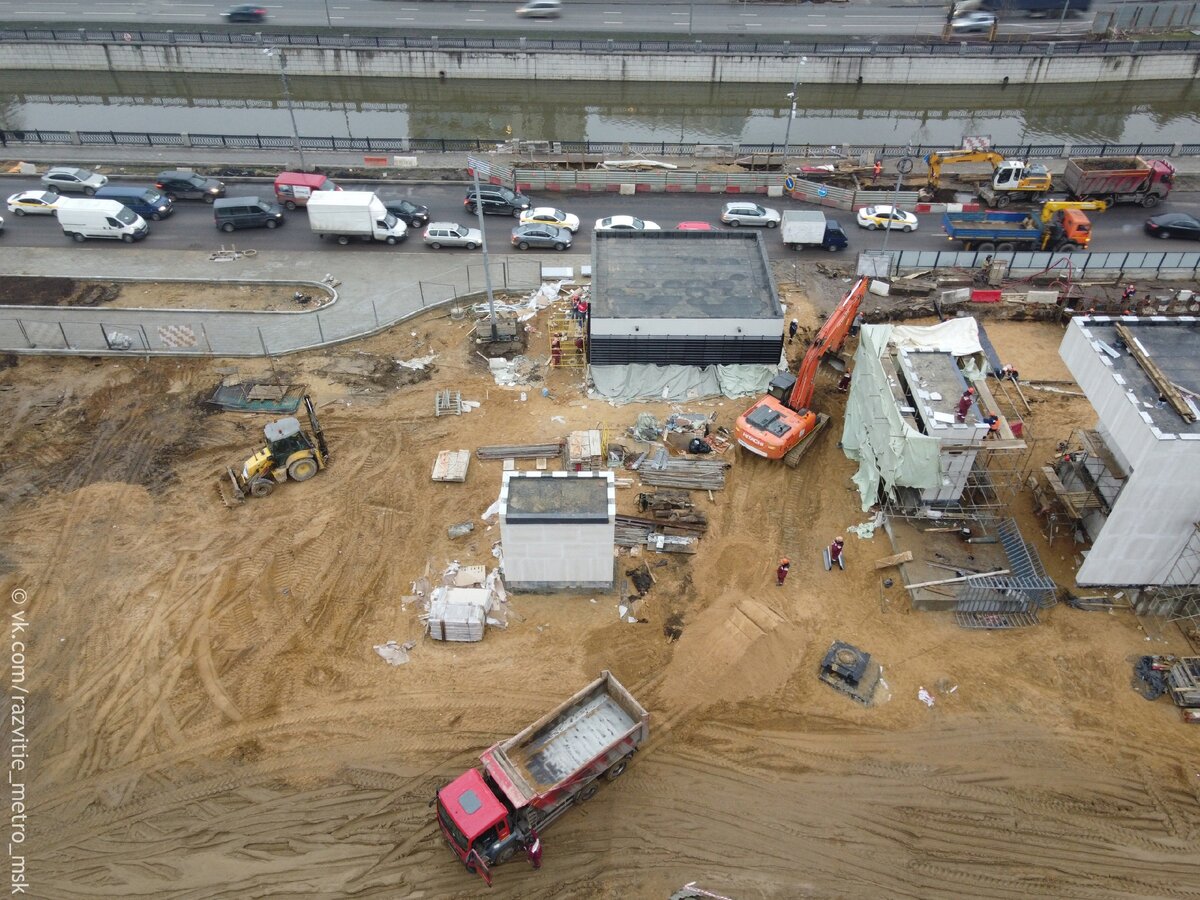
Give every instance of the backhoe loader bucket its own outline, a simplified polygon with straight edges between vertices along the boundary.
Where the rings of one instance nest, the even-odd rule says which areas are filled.
[[[237,478],[236,474],[232,468],[227,468],[224,476],[218,479],[218,489],[224,504],[227,508],[232,508],[236,505],[244,502],[245,494]]]

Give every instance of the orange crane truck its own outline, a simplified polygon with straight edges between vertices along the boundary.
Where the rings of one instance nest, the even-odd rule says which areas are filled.
[[[808,349],[796,376],[784,372],[772,379],[766,395],[758,400],[739,417],[735,424],[735,438],[741,446],[753,453],[774,460],[784,459],[793,468],[811,444],[810,438],[820,431],[829,420],[828,414],[815,412],[809,408],[820,363],[826,354],[839,352],[844,344],[867,291],[868,281],[862,277],[841,300]]]
[[[481,755],[482,768],[471,768],[437,791],[435,799],[439,828],[457,858],[490,886],[492,881],[491,867],[510,861],[521,850],[535,868],[540,868],[542,852],[540,832],[567,811],[594,797],[602,778],[610,782],[623,773],[637,748],[648,739],[648,713],[607,669],[596,680],[512,738],[497,743]]]

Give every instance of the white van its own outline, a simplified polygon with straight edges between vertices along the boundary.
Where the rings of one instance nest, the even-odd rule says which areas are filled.
[[[121,240],[127,243],[143,239],[149,232],[149,226],[143,218],[116,200],[88,199],[64,199],[59,200],[57,207],[58,220],[65,234],[79,242],[92,238],[101,238]]]

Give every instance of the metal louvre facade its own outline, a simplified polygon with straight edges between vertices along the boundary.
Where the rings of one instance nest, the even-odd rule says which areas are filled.
[[[783,350],[783,335],[771,338],[731,335],[725,336],[654,335],[645,337],[629,335],[593,338],[589,345],[589,362],[593,365],[619,365],[636,364],[705,366],[710,365],[758,364],[773,365],[778,364]]]

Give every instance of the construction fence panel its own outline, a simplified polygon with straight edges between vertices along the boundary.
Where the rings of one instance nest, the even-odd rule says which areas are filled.
[[[804,180],[796,180],[792,195],[793,199],[838,209],[853,210],[855,202],[855,190],[826,185],[822,183]]]
[[[988,258],[1008,259],[1010,272],[1024,275],[1058,268],[1064,277],[1091,272],[1123,272],[1129,274],[1179,276],[1200,275],[1200,252],[1062,252],[914,251],[888,251],[896,274],[924,269],[941,268],[979,269]]]

